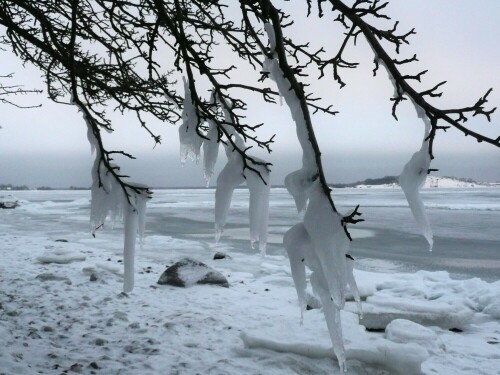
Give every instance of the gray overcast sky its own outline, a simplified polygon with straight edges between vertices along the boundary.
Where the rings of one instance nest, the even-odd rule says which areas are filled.
[[[316,82],[315,90],[341,113],[335,117],[315,116],[314,123],[323,153],[323,160],[328,180],[342,182],[398,174],[407,160],[421,145],[423,126],[410,105],[399,108],[399,123],[392,119],[390,98],[393,90],[384,71],[380,70],[376,78],[372,78],[372,51],[361,40],[357,47],[348,49],[349,60],[360,62],[362,66],[344,76],[348,86],[341,90],[325,81]],[[402,56],[419,55],[420,62],[412,66],[412,72],[429,69],[422,88],[428,88],[443,80],[449,81],[444,87],[445,97],[434,102],[440,107],[454,108],[472,104],[491,87],[495,88],[490,97],[491,106],[500,106],[500,0],[393,0],[386,11],[392,18],[400,21],[401,31],[415,27],[418,34],[411,38],[412,46],[402,49]],[[41,109],[21,110],[5,105],[0,106],[0,183],[26,184],[32,187],[44,185],[65,187],[70,185],[89,186],[92,159],[86,136],[85,123],[74,107],[51,103],[42,95],[22,99],[26,102],[43,104]],[[150,138],[132,119],[115,115],[114,119],[115,133],[106,139],[110,148],[123,147],[137,156],[138,160],[121,164],[133,180],[155,186],[204,186],[201,167],[192,164],[180,167],[177,126],[154,123],[153,127],[162,135],[163,143],[154,149]],[[440,168],[438,175],[452,175],[500,182],[500,151],[489,145],[479,144],[451,129],[445,134],[437,134],[434,168]],[[281,185],[284,175],[300,166],[300,152],[293,123],[286,107],[263,105],[256,103],[251,116],[266,123],[261,133],[264,137],[277,133],[273,155],[263,157],[274,163],[272,183]],[[0,74],[16,72],[15,82],[31,87],[44,88],[40,73],[29,67],[23,68],[15,56],[2,52]],[[337,33],[329,35],[327,23],[313,24],[313,18],[305,25],[298,25],[296,37],[304,41],[322,38],[333,43]],[[493,137],[500,135],[500,113],[496,113],[491,124],[482,119],[474,119],[469,122],[474,128]],[[301,8],[305,2],[293,1],[293,8]],[[220,168],[226,160],[222,152],[218,164]]]

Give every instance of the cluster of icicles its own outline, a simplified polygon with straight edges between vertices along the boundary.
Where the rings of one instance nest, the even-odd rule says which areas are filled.
[[[346,357],[343,343],[340,313],[345,304],[346,293],[349,288],[357,303],[360,315],[361,309],[359,295],[353,273],[353,261],[349,254],[350,242],[344,231],[343,216],[332,209],[329,199],[319,182],[316,161],[300,102],[281,70],[275,49],[275,35],[271,24],[266,24],[265,29],[268,35],[272,57],[265,60],[263,69],[277,85],[280,94],[290,110],[303,153],[301,168],[287,175],[284,184],[294,199],[298,212],[304,211],[303,220],[292,227],[285,234],[283,243],[288,255],[302,315],[307,301],[306,266],[311,270],[310,282],[314,293],[320,298],[335,354],[341,369],[346,370]],[[203,149],[203,165],[205,178],[208,183],[213,174],[220,144],[218,126],[223,126],[223,133],[232,140],[224,143],[227,162],[217,178],[215,198],[215,237],[218,242],[225,225],[234,189],[246,181],[250,193],[249,212],[250,236],[252,246],[258,242],[261,254],[265,255],[266,249],[270,185],[269,172],[265,166],[247,161],[261,175],[244,168],[244,162],[241,152],[246,148],[242,138],[231,125],[231,117],[227,109],[232,107],[231,103],[213,95],[212,100],[219,105],[223,113],[224,121],[218,124],[209,121],[207,131],[200,137],[197,127],[199,122],[188,84],[184,82],[185,94],[182,117],[184,122],[179,129],[181,162],[183,163],[188,159],[199,161]],[[101,158],[91,126],[87,123],[89,141],[97,157],[92,170],[92,184],[91,225],[93,232],[104,224],[107,217],[124,219],[125,224],[124,259],[124,292],[131,292],[134,284],[134,256],[137,233],[141,240],[144,229],[147,194],[130,191],[127,197],[119,183],[102,165]],[[421,149],[413,155],[410,161],[406,164],[400,177],[400,183],[419,227],[432,248],[432,232],[418,191],[425,181],[430,163],[428,137],[431,125],[425,113],[416,105],[418,115],[425,121],[425,134]]]

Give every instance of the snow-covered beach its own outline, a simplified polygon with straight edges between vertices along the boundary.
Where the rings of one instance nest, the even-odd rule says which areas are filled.
[[[72,373],[95,374],[336,374],[340,371],[331,353],[331,343],[322,312],[317,309],[306,311],[301,326],[299,308],[287,257],[281,243],[282,234],[298,220],[293,202],[284,189],[272,189],[268,254],[264,259],[248,245],[248,190],[236,190],[228,224],[220,243],[215,245],[213,239],[213,190],[158,190],[149,204],[144,245],[136,254],[136,285],[133,293],[123,294],[122,223],[99,230],[95,239],[89,233],[89,191],[11,192],[21,204],[14,210],[0,210],[0,348],[0,374]],[[385,189],[343,189],[333,191],[339,206],[345,211],[360,203],[366,220],[353,230],[352,252],[356,260],[355,274],[363,299],[364,318],[359,320],[354,302],[349,302],[342,316],[349,374],[500,374],[500,239],[498,235],[500,188],[423,190],[422,196],[427,207],[435,236],[434,252],[428,253],[426,243],[417,233],[401,191]],[[185,256],[200,260],[222,272],[229,279],[230,289],[204,285],[181,288],[156,284],[166,266]],[[231,259],[212,260],[215,251],[225,252]]]

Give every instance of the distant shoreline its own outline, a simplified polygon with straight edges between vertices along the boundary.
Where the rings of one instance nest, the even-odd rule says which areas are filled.
[[[429,176],[425,187],[430,188],[437,188],[441,187],[446,188],[489,187],[500,187],[500,182],[479,182],[468,178],[446,177]],[[329,187],[338,189],[347,188],[395,188],[399,187],[398,176],[386,176],[379,178],[370,178],[360,181],[349,183],[329,183]],[[71,187],[52,187],[44,186],[36,188],[31,188],[25,185],[18,186],[9,184],[0,184],[0,191],[4,192],[13,191],[53,191],[57,190],[62,191],[87,191],[91,188],[69,186]],[[151,190],[174,190],[185,189],[198,190],[215,189],[216,186],[178,186],[174,187],[150,187]],[[285,185],[271,185],[271,188],[285,188]],[[235,188],[238,189],[248,189],[245,185]]]

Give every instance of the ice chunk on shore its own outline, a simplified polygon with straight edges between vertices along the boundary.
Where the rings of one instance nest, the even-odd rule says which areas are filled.
[[[443,342],[438,337],[436,333],[431,329],[411,321],[403,319],[396,319],[387,325],[385,332],[385,337],[389,340],[396,343],[415,343],[425,348],[433,354],[445,349]]]

